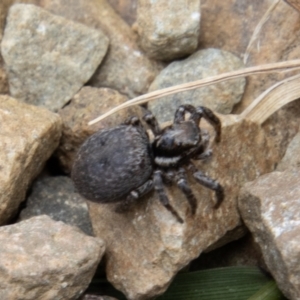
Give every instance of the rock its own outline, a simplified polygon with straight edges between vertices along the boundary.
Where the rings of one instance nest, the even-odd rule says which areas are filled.
[[[257,25],[273,2],[266,0],[259,1],[254,3],[250,1],[243,1],[238,3],[234,0],[223,1],[213,0],[201,0],[201,34],[199,37],[199,45],[203,48],[218,48],[235,53],[240,57],[243,58],[247,47]],[[300,36],[293,33],[299,25],[299,13],[283,1],[280,1],[275,9],[269,14],[267,22],[265,22],[251,48],[250,54],[246,63],[247,66],[252,66],[279,61],[299,58],[299,46]],[[247,83],[246,92],[242,102],[240,103],[238,111],[241,111],[250,104],[253,99],[259,95],[270,86],[283,78],[291,76],[290,72],[286,73],[272,73],[249,77]],[[278,29],[282,33],[278,37]],[[277,44],[274,48],[274,40]],[[246,20],[247,26],[244,25]]]
[[[300,133],[298,133],[292,140],[289,144],[285,154],[281,161],[279,163],[276,169],[278,171],[283,171],[287,169],[294,168],[299,168],[300,166]]]
[[[269,0],[264,0],[254,3],[250,1],[246,0],[238,3],[234,0],[223,1],[213,0],[201,0],[201,33],[199,36],[199,47],[204,48],[218,48],[235,53],[242,58],[244,54],[255,28],[271,4]],[[260,52],[261,57],[269,58],[263,55],[265,53],[261,53],[260,49],[256,48],[256,53]],[[269,45],[271,50],[272,47],[274,52],[269,54],[277,55],[276,51],[274,51],[274,45]],[[262,33],[264,34],[265,26],[263,26]],[[269,40],[269,37],[265,36],[263,37]],[[274,39],[277,43],[279,38]],[[266,44],[262,39],[261,43]],[[245,26],[245,22],[247,22],[247,26]],[[272,14],[272,19],[275,19]],[[242,14],[244,17],[240,18]],[[270,61],[277,61],[276,59]]]
[[[95,30],[82,25],[52,14],[36,6],[28,4],[17,4],[10,7],[2,43],[2,53],[8,73],[10,90],[11,95],[18,99],[31,104],[43,106],[53,111],[56,111],[69,101],[72,96],[88,81],[102,60],[108,48],[108,40],[104,34],[99,30]]]
[[[189,1],[188,3],[184,0],[180,0],[175,2],[171,2],[167,0],[163,1],[139,0],[137,7],[137,20],[135,27],[139,36],[139,43],[142,49],[147,53],[149,57],[160,60],[170,60],[186,56],[193,53],[197,47],[200,28],[200,0]]]
[[[243,1],[238,3],[234,0],[224,1],[212,0],[214,1],[202,0],[202,8],[201,31],[199,43],[202,48],[213,47],[220,48],[223,50],[230,51],[243,58],[247,47],[257,25],[273,2],[267,0],[259,1],[255,3],[251,1]],[[300,44],[300,36],[293,33],[299,26],[299,13],[283,1],[280,1],[275,9],[269,15],[267,22],[266,21],[251,48],[250,54],[245,66],[255,66],[263,64],[299,58]],[[240,112],[246,108],[253,100],[269,87],[279,81],[292,75],[292,72],[272,73],[249,77],[243,100],[237,107],[236,111]],[[280,30],[280,36],[277,35]],[[243,18],[239,17],[243,14]],[[245,27],[245,19],[247,23]]]
[[[123,214],[117,214],[113,205],[88,202],[94,231],[96,236],[101,236],[107,244],[106,269],[108,280],[126,295],[127,299],[134,300],[150,299],[165,291],[175,274],[228,233],[232,234],[231,241],[236,238],[235,229],[240,228],[242,224],[237,207],[237,199],[240,187],[246,182],[255,179],[261,174],[272,171],[275,164],[279,159],[277,149],[269,151],[274,146],[266,138],[263,131],[259,125],[246,121],[236,123],[232,120],[232,116],[221,116],[222,120],[222,139],[220,143],[212,145],[213,155],[211,159],[205,162],[197,161],[196,166],[210,177],[218,180],[223,186],[225,190],[225,199],[220,208],[216,210],[213,208],[215,201],[213,192],[198,184],[190,176],[188,182],[198,200],[198,208],[195,216],[190,216],[190,208],[185,197],[175,186],[165,187],[173,206],[184,220],[183,224],[179,223],[170,212],[161,205],[155,192],[145,196],[128,212]],[[230,241],[228,236],[226,242]]]
[[[37,299],[50,300],[77,299],[88,286],[105,249],[103,241],[83,234],[78,230],[61,222],[56,222],[46,216],[39,216],[16,224],[0,228],[0,250],[1,254],[0,263],[1,272],[0,277],[1,282],[0,299]]]
[[[58,1],[48,0],[35,0],[34,2],[53,13],[83,24],[93,28],[101,30],[109,37],[110,43],[108,52],[104,60],[95,73],[89,83],[91,85],[97,87],[108,87],[117,90],[131,98],[147,92],[150,84],[161,69],[161,65],[156,62],[151,60],[141,51],[137,45],[135,35],[131,29],[115,12],[106,0],[62,0]]]
[[[254,236],[255,239],[260,246],[265,261],[271,273],[274,277],[280,289],[285,295],[289,299],[293,300],[300,299],[300,273],[298,265],[300,258],[300,189],[299,182],[300,170],[288,170],[284,172],[274,172],[260,177],[256,180],[245,184],[239,198],[239,207],[243,220]]]
[[[113,8],[122,18],[127,24],[131,25],[135,22],[136,18],[137,0],[130,0],[132,1],[124,0],[108,0],[108,2]]]
[[[20,203],[24,200],[28,186],[41,171],[45,162],[51,155],[58,145],[61,134],[61,121],[58,115],[51,112],[43,108],[32,106],[15,100],[7,96],[0,96],[0,191],[0,224],[5,224],[10,218],[14,216]]]
[[[2,0],[0,3],[0,45],[2,40],[4,27],[5,25],[5,20],[7,12],[7,11],[13,0]],[[8,85],[8,81],[7,76],[5,71],[4,66],[3,60],[1,54],[1,50],[0,52],[0,94],[8,94],[9,90]]]
[[[280,159],[285,155],[287,147],[296,134],[298,133],[300,128],[299,126],[300,124],[298,120],[300,112],[300,100],[297,100],[285,106],[273,115],[264,123],[262,127],[268,139],[272,141],[273,145],[273,149],[269,149],[272,151],[276,148],[276,151],[280,151]]]
[[[273,2],[268,0],[256,1],[242,1],[230,0],[226,1],[212,0],[201,0],[201,33],[199,37],[199,44],[202,48],[217,48],[234,53],[239,57],[243,58],[249,42],[257,25]],[[277,7],[273,10],[264,24],[254,43],[247,61],[246,66],[257,66],[263,64],[294,59],[299,59],[300,47],[300,35],[294,35],[298,30],[300,22],[300,14],[284,1],[279,1]],[[263,127],[269,138],[275,141],[274,147],[279,148],[283,156],[288,143],[299,130],[300,101],[296,101],[288,105],[276,113],[265,123]],[[240,113],[257,97],[268,88],[272,85],[285,78],[298,73],[298,71],[290,72],[272,73],[248,77],[245,92],[243,96],[243,100],[235,106],[233,113]]]
[[[230,113],[234,105],[240,101],[244,91],[245,81],[244,77],[239,79],[223,82],[218,84],[179,93],[156,100],[149,103],[149,107],[156,116],[160,122],[173,120],[174,113],[179,105],[188,103],[197,106],[206,106],[218,112],[226,114]],[[152,91],[196,80],[226,72],[232,71],[243,67],[243,64],[239,58],[228,52],[215,49],[205,49],[197,52],[184,60],[173,62],[169,65],[159,74],[151,85],[149,90]]]
[[[87,138],[98,130],[119,125],[121,123],[128,117],[132,115],[142,116],[140,106],[132,107],[121,111],[92,126],[88,126],[88,122],[92,120],[110,109],[125,102],[128,98],[120,94],[116,91],[108,88],[103,88],[83,87],[73,98],[68,106],[64,107],[59,113],[63,121],[63,132],[59,147],[56,154],[65,172],[70,173],[75,155],[77,152],[79,147]]]
[[[19,219],[20,221],[41,215],[47,215],[55,221],[61,221],[69,225],[79,227],[85,234],[93,236],[93,232],[86,202],[78,193],[76,193],[72,182],[70,178],[65,176],[58,176],[56,177],[47,177],[37,180],[32,187],[32,191],[26,202],[26,208],[21,213]]]

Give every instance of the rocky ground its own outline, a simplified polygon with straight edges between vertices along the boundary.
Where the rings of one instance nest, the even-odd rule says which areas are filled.
[[[164,293],[178,272],[189,265],[193,269],[233,265],[259,265],[271,274],[286,297],[293,300],[300,299],[300,271],[298,265],[300,250],[300,190],[298,185],[300,174],[299,99],[277,111],[261,125],[245,119],[234,122],[234,115],[239,114],[259,95],[269,87],[293,73],[275,73],[251,76],[187,91],[152,101],[147,105],[161,123],[171,121],[178,106],[187,103],[197,106],[204,105],[217,112],[222,124],[222,138],[218,144],[211,138],[212,158],[194,163],[199,169],[224,186],[225,198],[218,210],[214,208],[215,198],[213,192],[199,184],[190,176],[188,182],[198,201],[196,213],[192,215],[186,198],[176,186],[167,186],[167,192],[171,202],[182,219],[182,224],[161,204],[155,191],[146,195],[125,213],[115,213],[115,204],[100,204],[89,201],[78,194],[70,177],[75,155],[85,140],[99,130],[116,126],[132,115],[142,116],[146,108],[135,106],[125,109],[92,126],[86,124],[103,113],[132,98],[152,91],[251,66],[300,58],[300,13],[282,0],[265,23],[246,60],[244,54],[256,26],[272,2],[268,0],[257,1],[245,0],[209,0],[176,1],[176,5],[170,5],[170,1],[124,0],[59,0],[5,0],[0,2],[0,138],[0,254],[0,299],[86,299],[113,299],[106,296],[86,295],[86,291],[97,269],[104,270],[108,280],[130,300],[150,299]],[[211,127],[202,124],[211,133]]]

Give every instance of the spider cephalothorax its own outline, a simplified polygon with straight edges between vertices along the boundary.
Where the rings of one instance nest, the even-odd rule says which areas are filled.
[[[199,122],[203,116],[215,129],[217,143],[220,139],[221,127],[219,119],[206,107],[194,107],[190,105],[182,105],[176,111],[173,124],[163,129],[160,128],[154,116],[149,112],[144,116],[144,120],[148,124],[154,135],[154,140],[150,142],[147,132],[137,117],[132,117],[122,125],[113,128],[100,131],[89,137],[79,150],[72,169],[72,178],[80,194],[92,201],[103,203],[122,201],[119,210],[123,210],[133,201],[148,193],[154,188],[158,194],[160,202],[181,222],[183,221],[171,204],[165,191],[163,183],[168,182],[176,183],[189,201],[193,215],[197,207],[197,201],[186,179],[186,169],[192,173],[197,182],[215,191],[217,200],[215,208],[220,205],[224,197],[222,185],[208,177],[196,168],[191,160],[201,160],[211,155],[211,150],[207,149],[209,141],[208,132],[199,130]],[[191,115],[185,120],[186,111]]]

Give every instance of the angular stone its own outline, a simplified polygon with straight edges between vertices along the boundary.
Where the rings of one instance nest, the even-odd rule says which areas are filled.
[[[287,169],[294,168],[299,168],[300,166],[300,133],[296,134],[298,135],[295,135],[291,142],[289,144],[286,151],[284,156],[280,162],[279,163],[276,169],[278,171],[283,171]]]
[[[195,106],[206,106],[218,112],[226,114],[230,113],[234,105],[241,100],[246,82],[244,78],[223,82],[218,84],[179,93],[156,100],[149,103],[149,107],[156,116],[160,122],[171,121],[177,108],[180,104],[191,104]],[[216,49],[205,49],[197,52],[186,59],[179,61],[174,61],[163,70],[156,78],[150,86],[150,91],[152,91],[192,81],[226,72],[232,71],[243,67],[243,63],[239,58],[228,52]]]
[[[215,0],[201,0],[201,32],[199,42],[201,49],[206,48],[217,48],[234,53],[239,57],[243,58],[245,52],[252,35],[257,25],[273,2],[266,0],[256,1],[240,0],[242,1],[230,0],[223,1]],[[265,22],[252,46],[246,66],[257,66],[263,64],[299,58],[300,48],[300,35],[296,33],[300,25],[300,14],[284,1],[279,1],[277,7],[269,14],[267,22]],[[279,148],[283,156],[287,145],[293,136],[298,132],[299,128],[300,101],[299,100],[286,106],[275,114],[264,124],[263,128],[270,139],[276,140],[274,147]],[[244,95],[242,101],[235,106],[234,113],[240,113],[257,97],[268,88],[272,85],[285,78],[298,73],[298,71],[292,72],[273,73],[251,76],[247,77],[247,83]],[[277,35],[280,31],[280,37]]]
[[[159,63],[149,59],[137,46],[135,34],[131,29],[112,8],[106,0],[62,0],[58,1],[48,0],[30,0],[53,13],[83,24],[96,29],[100,29],[109,37],[110,43],[109,49],[103,61],[89,82],[92,86],[99,87],[108,87],[116,90],[132,98],[141,94],[146,93],[151,83],[162,67]]]
[[[95,30],[82,25],[52,14],[34,5],[26,4],[17,4],[10,7],[2,43],[2,53],[8,73],[10,90],[11,95],[18,99],[28,103],[46,107],[51,110],[56,111],[69,101],[72,96],[88,81],[99,65],[107,50],[108,44],[108,38],[99,30]]]
[[[170,1],[166,0],[162,1],[139,0],[137,8],[137,19],[135,27],[139,36],[139,43],[141,47],[148,55],[150,57],[160,60],[170,60],[191,54],[195,51],[197,47],[200,28],[200,0],[194,0],[186,2],[185,0]]]
[[[98,264],[105,250],[104,244],[102,240],[87,236],[78,230],[61,222],[56,222],[47,216],[39,216],[26,221],[21,222],[14,225],[6,226],[0,228],[0,250],[1,254],[0,261],[0,279],[1,283],[0,296],[1,299],[37,299],[49,300],[70,299],[77,299],[88,286],[96,270]]]
[[[191,216],[190,208],[185,197],[176,186],[165,186],[166,190],[173,206],[184,220],[183,224],[179,223],[169,211],[165,209],[159,201],[156,192],[152,193],[139,200],[126,214],[116,214],[114,205],[93,203],[89,201],[91,219],[96,236],[101,236],[107,244],[106,269],[108,279],[115,287],[123,292],[129,300],[142,300],[154,297],[166,290],[175,274],[212,245],[230,232],[232,240],[236,239],[235,229],[242,225],[237,207],[237,199],[240,187],[246,182],[255,179],[261,174],[272,171],[279,158],[277,150],[269,151],[274,146],[265,137],[264,133],[259,125],[246,121],[235,123],[234,116],[222,116],[222,141],[218,144],[212,143],[213,154],[212,158],[205,162],[196,161],[196,166],[207,175],[217,180],[223,185],[225,192],[225,200],[219,209],[215,210],[213,207],[215,202],[214,193],[206,188],[198,184],[189,175],[188,182],[198,200],[198,208],[195,216]],[[226,237],[229,243],[230,238]],[[208,126],[203,126],[209,130]]]
[[[61,221],[68,225],[75,226],[82,230],[85,234],[93,236],[93,232],[86,202],[78,193],[76,193],[72,182],[70,178],[65,176],[58,176],[54,177],[45,177],[37,180],[32,187],[32,191],[26,202],[26,208],[21,213],[19,219],[20,221],[41,215],[47,215],[55,221]]]
[[[256,26],[263,16],[271,4],[269,0],[265,0],[254,2],[246,0],[242,0],[238,2],[235,0],[222,1],[214,0],[201,0],[201,33],[199,36],[199,47],[201,44],[201,48],[217,48],[235,53],[242,57],[250,40]],[[256,48],[256,53],[264,57],[264,53],[261,53],[260,49]],[[274,45],[270,45],[270,48],[273,48],[273,55],[277,55],[274,50]],[[269,35],[263,38],[269,39]],[[265,26],[263,28],[262,34],[264,32]],[[265,44],[265,40],[260,42]],[[278,43],[279,38],[275,39]],[[245,21],[247,22],[247,26],[245,26]],[[244,17],[240,18],[242,14]]]
[[[8,220],[13,217],[20,203],[24,200],[27,189],[29,185],[42,169],[45,162],[51,155],[58,145],[61,134],[61,121],[59,116],[43,108],[32,106],[15,100],[7,96],[0,96],[0,191],[0,224],[4,224]]]
[[[256,180],[246,184],[241,192],[239,199],[239,207],[243,220],[254,236],[262,251],[266,263],[270,271],[274,277],[279,287],[288,299],[295,300],[300,299],[300,271],[299,267],[300,253],[300,187],[299,183],[300,171],[295,169],[282,172],[274,172],[260,177]]]
[[[117,126],[130,116],[134,115],[141,116],[142,114],[139,106],[132,107],[122,110],[118,113],[114,114],[108,118],[90,127],[87,123],[112,108],[126,102],[128,98],[114,90],[107,88],[103,88],[83,87],[73,98],[68,106],[59,111],[61,117],[63,122],[63,129],[62,136],[59,147],[56,153],[61,165],[66,173],[70,173],[75,155],[77,152],[81,144],[92,134],[101,129]]]

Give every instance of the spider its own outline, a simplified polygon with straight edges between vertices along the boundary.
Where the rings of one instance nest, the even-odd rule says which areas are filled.
[[[214,191],[216,196],[215,208],[219,207],[223,200],[224,196],[223,188],[220,184],[197,169],[191,160],[201,160],[210,156],[212,152],[208,149],[209,137],[208,132],[200,130],[199,124],[202,117],[206,119],[214,128],[216,132],[216,142],[220,142],[221,130],[221,123],[211,110],[205,107],[195,107],[191,105],[182,105],[176,110],[173,124],[161,129],[155,117],[148,111],[142,119],[147,123],[154,135],[154,139],[151,143],[145,128],[137,117],[130,117],[125,123],[113,128],[101,130],[89,137],[80,148],[75,159],[71,175],[78,192],[87,199],[95,202],[102,203],[121,202],[115,211],[120,212],[128,209],[129,205],[154,189],[157,193],[160,201],[173,215],[182,224],[182,219],[170,203],[164,188],[164,183],[176,183],[190,204],[192,214],[195,214],[197,207],[197,201],[187,181],[186,170],[190,171],[198,183]],[[185,114],[189,112],[189,117],[186,121]]]

